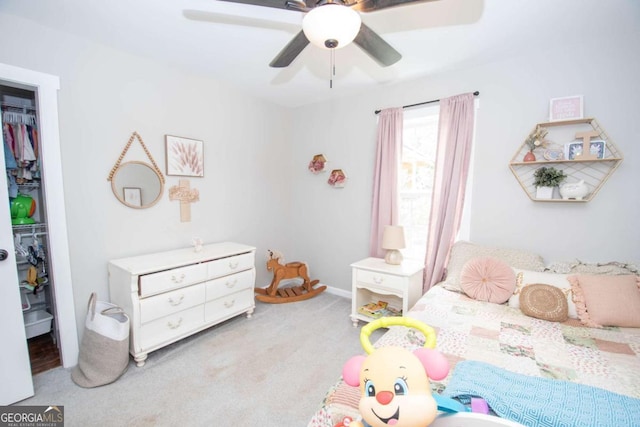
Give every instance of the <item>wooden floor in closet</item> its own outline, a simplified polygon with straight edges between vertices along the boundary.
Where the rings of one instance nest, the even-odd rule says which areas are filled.
[[[34,337],[27,340],[30,357],[32,374],[33,375],[55,368],[61,365],[59,351],[51,333]]]

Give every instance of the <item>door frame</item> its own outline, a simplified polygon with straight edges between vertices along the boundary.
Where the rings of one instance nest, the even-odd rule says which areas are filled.
[[[63,367],[68,368],[77,365],[79,350],[71,272],[64,193],[58,120],[58,104],[59,77],[0,63],[0,84],[13,85],[35,91],[39,130],[41,162],[43,180],[42,186],[46,203],[46,219],[48,227],[49,258],[50,274],[53,280],[52,292],[54,300],[53,308],[54,320],[57,326],[61,361]]]

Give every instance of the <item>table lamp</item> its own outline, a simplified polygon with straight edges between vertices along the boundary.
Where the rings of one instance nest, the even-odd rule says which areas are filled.
[[[385,262],[392,265],[400,265],[403,259],[402,253],[398,250],[405,248],[404,230],[402,226],[393,226],[385,226],[382,241],[382,249],[386,249]]]

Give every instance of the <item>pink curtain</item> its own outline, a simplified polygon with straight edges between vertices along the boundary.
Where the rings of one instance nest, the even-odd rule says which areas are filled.
[[[474,124],[474,95],[469,93],[440,100],[439,130],[434,184],[426,252],[423,291],[425,292],[442,279],[449,254],[460,225],[462,213],[469,166]]]
[[[403,108],[392,108],[383,110],[379,114],[377,133],[377,142],[376,159],[374,175],[373,203],[372,205],[370,243],[370,256],[374,257],[383,258],[385,254],[381,247],[382,236],[385,225],[397,225],[398,219],[398,170],[399,158],[402,141],[403,119]]]

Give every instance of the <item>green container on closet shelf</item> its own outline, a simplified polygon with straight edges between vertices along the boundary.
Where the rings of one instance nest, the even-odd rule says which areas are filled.
[[[36,222],[30,217],[35,213],[36,207],[36,203],[30,195],[19,194],[16,197],[10,200],[10,209],[12,221],[12,225],[33,224]]]

